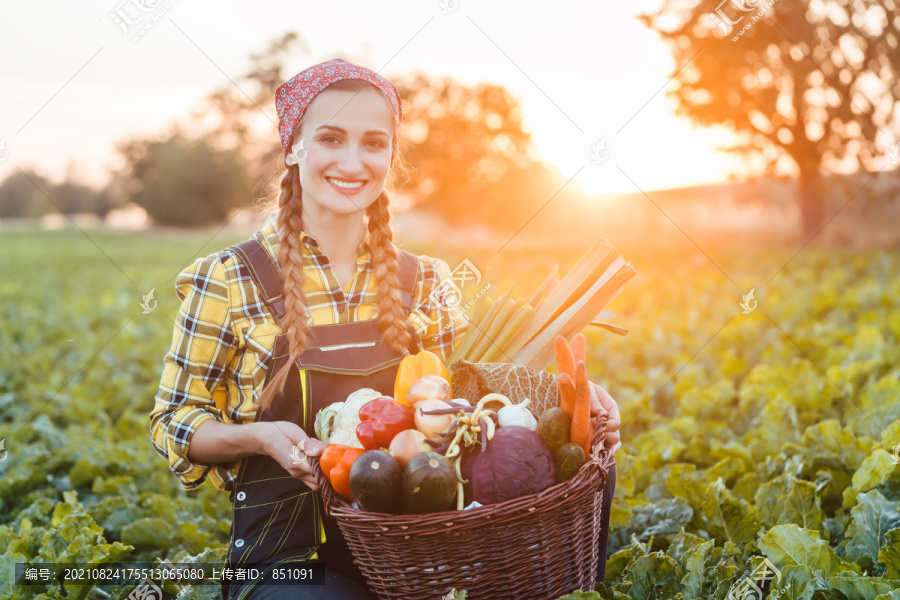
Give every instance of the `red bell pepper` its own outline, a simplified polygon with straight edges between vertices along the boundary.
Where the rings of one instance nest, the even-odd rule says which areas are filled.
[[[354,461],[366,450],[335,444],[331,444],[324,449],[319,460],[320,468],[330,483],[335,492],[351,501],[354,501],[349,482],[350,471]]]
[[[413,408],[398,403],[392,398],[384,397],[369,401],[360,408],[359,415],[361,421],[356,430],[357,438],[366,450],[388,448],[392,440],[397,433],[407,429],[415,429],[415,412]]]

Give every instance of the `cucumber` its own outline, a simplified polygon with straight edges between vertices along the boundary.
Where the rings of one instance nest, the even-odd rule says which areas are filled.
[[[549,448],[554,453],[562,446],[570,441],[570,430],[571,426],[569,417],[562,409],[557,407],[545,411],[539,419],[536,431]]]
[[[574,443],[566,443],[558,448],[554,454],[554,463],[557,470],[556,479],[557,483],[561,483],[570,479],[578,472],[585,461],[586,457],[582,448],[578,445]]]

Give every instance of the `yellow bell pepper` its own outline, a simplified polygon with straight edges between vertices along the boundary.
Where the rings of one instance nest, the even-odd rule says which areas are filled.
[[[436,375],[443,378],[450,384],[450,376],[440,357],[430,351],[424,350],[415,355],[407,355],[401,360],[397,372],[394,389],[394,399],[402,405],[409,406],[406,396],[412,384],[419,379],[428,375]]]

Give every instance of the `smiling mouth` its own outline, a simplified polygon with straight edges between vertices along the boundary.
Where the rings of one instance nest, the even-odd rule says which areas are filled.
[[[325,177],[329,182],[338,187],[346,189],[357,189],[365,185],[366,181],[345,181],[336,179],[329,177]]]

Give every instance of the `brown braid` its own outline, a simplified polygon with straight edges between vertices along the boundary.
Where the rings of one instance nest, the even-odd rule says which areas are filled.
[[[278,230],[279,240],[277,259],[284,285],[284,315],[281,325],[286,333],[289,344],[289,358],[285,366],[292,365],[307,346],[309,329],[306,312],[306,302],[303,286],[302,268],[303,262],[302,247],[300,236],[302,229],[302,197],[298,166],[292,164],[281,181],[281,193],[279,197],[276,226]],[[260,407],[265,411],[270,406],[276,393],[283,390],[290,372],[289,368],[281,368],[272,378],[266,386],[259,400]]]
[[[398,274],[398,249],[393,242],[393,230],[390,222],[389,199],[387,193],[383,191],[376,202],[372,203],[366,210],[368,218],[368,228],[370,235],[370,248],[375,277],[378,284],[377,293],[379,308],[379,328],[383,332],[385,342],[395,353],[406,354],[412,336],[402,303]]]

